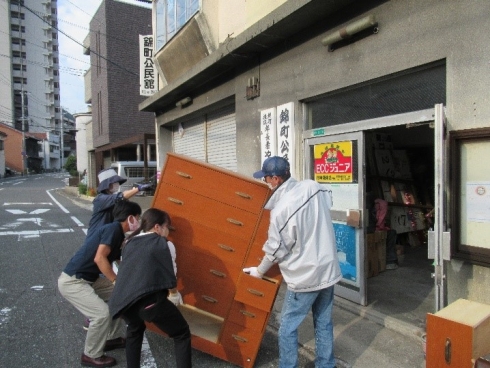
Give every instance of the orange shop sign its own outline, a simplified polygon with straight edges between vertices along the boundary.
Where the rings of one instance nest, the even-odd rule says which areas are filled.
[[[315,180],[320,183],[353,183],[353,168],[352,145],[352,141],[344,141],[342,142],[334,142],[323,144],[314,145],[314,170]]]

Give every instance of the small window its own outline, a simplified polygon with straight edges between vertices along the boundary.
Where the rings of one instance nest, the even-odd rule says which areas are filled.
[[[200,10],[200,4],[199,0],[155,0],[156,39],[156,48],[157,50],[164,46],[185,24],[190,19]]]
[[[4,141],[2,140],[0,140],[0,151],[3,151],[4,149]]]
[[[490,245],[488,241],[490,237],[490,196],[490,175],[487,160],[482,158],[490,157],[490,128],[481,128],[450,132],[450,167],[452,171],[451,180],[451,201],[452,205],[451,216],[451,254],[453,258],[458,258],[478,265],[490,266]]]

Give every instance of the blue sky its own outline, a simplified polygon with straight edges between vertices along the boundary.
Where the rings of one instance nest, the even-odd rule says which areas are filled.
[[[76,41],[70,39],[60,32],[58,33],[60,68],[60,90],[61,106],[71,113],[87,112],[87,106],[84,100],[84,82],[83,75],[86,70],[90,68],[90,57],[83,55],[83,49],[81,45],[89,32],[89,24],[91,19],[103,0],[58,0],[58,28]],[[117,0],[120,1],[145,6],[144,3],[133,0]]]

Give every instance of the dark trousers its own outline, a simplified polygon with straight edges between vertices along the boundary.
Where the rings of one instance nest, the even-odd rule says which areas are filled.
[[[145,297],[134,304],[123,313],[122,317],[128,325],[126,339],[126,346],[127,368],[140,368],[141,350],[144,332],[146,330],[145,321],[153,323],[170,337],[174,340],[174,344],[177,368],[188,368],[192,367],[191,358],[191,336],[188,324],[177,307],[167,299],[167,290],[151,295]]]

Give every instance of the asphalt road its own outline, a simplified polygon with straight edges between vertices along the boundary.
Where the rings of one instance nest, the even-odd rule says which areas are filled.
[[[72,367],[80,366],[80,357],[83,350],[85,332],[82,328],[83,316],[61,297],[57,289],[57,280],[64,266],[82,243],[91,213],[91,204],[68,196],[63,190],[68,175],[64,173],[46,174],[0,179],[0,366],[5,368]],[[147,344],[143,347],[142,368],[175,367],[172,340],[147,332]],[[278,367],[277,330],[270,325],[262,342],[255,368]],[[231,364],[193,349],[193,366],[201,368],[236,367]],[[117,350],[107,354],[116,358],[119,367],[126,367],[124,350]],[[314,366],[312,358],[307,351],[302,351],[300,366],[309,368]]]

